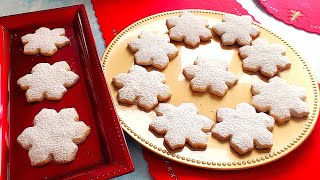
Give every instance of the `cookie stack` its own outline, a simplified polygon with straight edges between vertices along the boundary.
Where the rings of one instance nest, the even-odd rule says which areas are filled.
[[[285,55],[285,48],[279,44],[272,44],[259,37],[260,31],[253,24],[251,16],[239,16],[228,14],[224,15],[222,22],[214,24],[210,29],[207,20],[188,12],[184,12],[180,16],[168,18],[166,22],[169,34],[158,34],[142,31],[138,38],[128,43],[128,47],[134,54],[135,65],[126,73],[121,73],[113,78],[113,83],[118,89],[118,100],[120,104],[135,104],[140,108],[146,111],[154,110],[157,115],[149,126],[151,131],[161,134],[165,134],[164,139],[169,148],[174,149],[184,146],[186,142],[196,148],[206,148],[208,135],[210,131],[212,136],[221,140],[230,139],[230,145],[238,154],[244,154],[255,148],[271,148],[273,144],[272,128],[276,122],[282,123],[293,117],[297,118],[306,116],[310,113],[306,101],[306,90],[301,87],[289,84],[278,76],[279,72],[288,69],[291,65],[290,61]],[[217,121],[215,125],[210,118],[198,114],[198,108],[192,103],[183,103],[177,106],[167,103],[158,103],[171,98],[170,88],[165,83],[165,77],[163,73],[155,70],[148,72],[144,67],[150,65],[160,70],[165,69],[170,63],[169,61],[177,56],[178,51],[174,44],[169,42],[183,42],[188,46],[195,48],[203,41],[212,40],[212,32],[221,37],[221,45],[232,45],[236,43],[240,46],[239,53],[243,59],[242,66],[244,71],[259,72],[269,80],[269,82],[260,81],[251,85],[252,99],[251,104],[243,102],[237,105],[236,109],[224,108],[217,109],[216,117]],[[238,80],[237,76],[228,70],[228,62],[219,57],[211,58],[197,57],[192,65],[183,68],[183,74],[190,83],[192,91],[204,93],[208,92],[223,99],[229,88],[236,86]]]

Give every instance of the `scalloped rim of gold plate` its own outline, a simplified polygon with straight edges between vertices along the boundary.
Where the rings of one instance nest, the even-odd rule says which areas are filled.
[[[153,152],[159,155],[174,161],[192,166],[210,169],[228,170],[243,169],[250,168],[269,163],[279,159],[283,157],[298,147],[311,133],[316,123],[319,112],[319,105],[318,101],[319,93],[318,85],[315,77],[309,65],[295,49],[284,40],[280,37],[268,29],[257,23],[253,23],[258,27],[268,32],[272,35],[280,40],[292,50],[302,63],[310,78],[312,84],[314,99],[313,106],[310,112],[309,117],[301,134],[300,134],[291,142],[286,146],[276,152],[271,152],[262,157],[244,161],[225,162],[221,162],[203,161],[182,156],[178,155],[168,152],[165,148],[158,147],[151,142],[147,141],[140,135],[129,127],[124,121],[119,118],[120,123],[122,128],[134,139],[142,145]],[[138,21],[132,24],[119,33],[112,41],[108,46],[102,58],[102,68],[105,74],[107,61],[110,53],[117,42],[127,33],[132,29],[148,21],[162,16],[175,15],[187,11],[194,13],[202,13],[209,14],[222,15],[226,13],[216,11],[204,10],[186,9],[184,10],[177,10],[165,12],[149,16]]]

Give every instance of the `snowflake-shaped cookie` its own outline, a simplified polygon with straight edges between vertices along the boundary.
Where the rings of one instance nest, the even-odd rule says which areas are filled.
[[[183,103],[177,107],[171,104],[165,103],[161,103],[158,108],[154,109],[157,115],[154,119],[149,126],[150,128],[159,134],[165,134],[164,139],[165,141],[171,149],[175,149],[184,146],[186,141],[193,147],[200,148],[205,148],[207,145],[207,139],[208,137],[205,132],[209,132],[214,122],[207,117],[198,114],[198,110],[196,106],[192,103]]]
[[[234,150],[240,154],[244,154],[250,151],[254,148],[254,144],[258,148],[271,148],[273,144],[273,136],[271,132],[269,132],[273,129],[274,123],[274,118],[264,113],[257,113],[253,106],[246,103],[241,103],[236,106],[236,110],[228,108],[221,108],[217,110],[217,123],[212,131],[212,135],[217,138],[221,140],[225,140],[230,138],[230,145]]]
[[[184,76],[188,79],[191,79],[191,86],[192,90],[199,92],[203,92],[207,91],[218,96],[224,96],[228,89],[228,87],[232,87],[238,80],[235,75],[227,70],[228,66],[227,62],[219,59],[207,59],[202,57],[198,57],[194,63],[194,65],[187,66],[183,71]]]
[[[286,83],[286,81],[278,77],[273,77],[275,78],[270,79],[268,83],[260,82],[252,85],[252,90],[253,98],[251,104],[259,111],[265,112],[269,111],[269,115],[275,118],[276,122],[282,123],[290,119],[290,116],[297,117],[301,117],[308,116],[309,113],[308,104],[304,101],[306,97],[306,89],[302,87],[294,85],[290,85]]]
[[[51,100],[58,100],[62,99],[67,90],[65,87],[70,87],[74,85],[78,80],[79,76],[70,70],[70,66],[68,65],[66,61],[55,62],[52,66],[48,63],[40,63],[33,67],[31,73],[24,76],[19,79],[17,83],[21,88],[23,90],[27,90],[26,93],[27,102],[32,102],[41,101],[45,98]]]
[[[248,45],[251,43],[252,39],[253,38],[258,36],[260,32],[258,28],[257,28],[253,25],[253,21],[251,17],[247,15],[241,16],[239,16],[231,14],[225,14],[223,18],[222,23],[218,23],[214,25],[213,25],[212,29],[217,35],[221,36],[222,44],[225,45],[233,45],[236,41],[240,46]]]
[[[196,16],[189,12],[184,12],[178,17],[171,17],[167,19],[166,24],[169,30],[169,36],[172,40],[180,42],[183,41],[188,45],[194,47],[195,47],[200,44],[200,40],[205,41],[209,40],[212,38],[212,34],[209,28],[208,27],[208,23],[207,19],[200,17]]]
[[[145,68],[137,65],[134,65],[129,71],[128,73],[122,73],[113,78],[113,82],[116,87],[119,88],[118,93],[118,102],[128,104],[133,104],[136,102],[138,106],[148,111],[154,108],[158,103],[158,101],[162,101],[166,100],[171,97],[171,93],[169,87],[163,83],[165,83],[165,74],[155,71],[147,72]]]
[[[242,47],[239,49],[240,55],[243,59],[244,57],[243,64],[243,69],[246,70],[255,72],[260,71],[264,76],[271,77],[275,76],[277,74],[278,70],[282,70],[287,69],[291,66],[291,64],[289,60],[285,55],[285,49],[282,45],[278,44],[270,44],[265,40],[260,38],[258,39],[257,39],[252,42],[252,46],[246,46]]]
[[[32,166],[38,166],[46,164],[53,160],[58,163],[67,163],[73,161],[75,158],[78,148],[77,144],[84,142],[90,132],[90,128],[83,122],[79,121],[79,117],[76,110],[73,108],[69,108],[63,109],[58,113],[52,109],[48,109],[44,108],[35,116],[34,121],[34,126],[26,128],[18,137],[17,140],[18,142],[24,149],[29,150],[29,156]]]
[[[141,65],[151,65],[159,69],[163,69],[168,66],[169,60],[170,60],[177,56],[178,52],[178,50],[175,46],[174,44],[170,43],[170,39],[168,35],[166,34],[154,34],[149,32],[143,31],[139,34],[139,39],[136,39],[129,42],[128,45],[131,51],[135,52],[135,60],[136,64]]]
[[[66,37],[64,36],[65,34],[65,29],[63,28],[58,28],[50,30],[51,29],[44,27],[40,27],[42,28],[37,29],[34,34],[28,34],[24,36],[21,37],[21,40],[24,45],[24,54],[29,55],[35,55],[40,53],[41,54],[45,56],[51,56],[56,53],[58,49],[56,47],[61,48],[69,44],[70,44],[70,40]]]

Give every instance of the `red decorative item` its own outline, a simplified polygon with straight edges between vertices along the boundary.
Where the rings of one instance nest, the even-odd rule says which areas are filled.
[[[1,179],[23,179],[27,178],[32,179],[102,179],[110,178],[133,171],[134,167],[130,156],[114,109],[112,103],[100,64],[91,30],[85,9],[83,5],[77,5],[68,7],[4,17],[0,18],[0,60],[1,92],[0,96],[1,150]],[[24,150],[17,142],[17,137],[24,129],[33,125],[34,116],[43,108],[50,108],[59,111],[64,108],[75,107],[81,120],[91,127],[91,132],[85,142],[79,145],[79,149],[75,160],[67,164],[59,164],[52,162],[46,165],[39,167],[31,167],[28,155],[28,151]],[[16,83],[17,79],[23,76],[31,71],[32,67],[41,62],[53,63],[62,60],[67,61],[73,71],[80,76],[79,80],[73,87],[69,88],[62,100],[58,101],[43,100],[42,102],[32,103],[27,103],[25,93]],[[53,28],[62,27],[66,29],[66,35],[71,41],[71,45],[64,47],[51,57],[46,57],[41,55],[33,56],[28,56],[23,54],[23,47],[20,37],[26,34],[31,33],[41,27]],[[7,174],[7,166],[10,174]],[[8,108],[8,100],[10,103]]]
[[[108,45],[115,36],[125,28],[131,24],[139,20],[148,16],[162,12],[174,10],[187,9],[202,9],[220,11],[226,12],[239,15],[248,14],[246,10],[242,8],[242,6],[234,0],[203,0],[199,1],[191,0],[143,0],[136,1],[126,0],[92,0],[93,7],[99,23],[106,45]]]
[[[320,1],[318,0],[305,0],[301,1],[283,0],[259,0],[259,1],[264,8],[271,14],[278,19],[286,23],[287,24],[292,25],[300,29],[315,33],[320,34]]]
[[[265,179],[268,180],[272,179],[273,180],[277,179],[281,180],[286,179],[314,179],[319,177],[319,167],[318,163],[320,162],[320,145],[319,141],[320,133],[320,121],[319,119],[310,137],[297,149],[280,160],[255,168],[243,170],[231,171],[218,171],[195,168],[177,163],[166,159],[153,153],[147,149],[143,149],[143,153],[146,160],[149,164],[149,169],[151,176],[155,179],[167,180],[176,179],[191,180],[195,179],[199,180],[216,179],[214,180],[237,179],[257,179],[261,180]]]

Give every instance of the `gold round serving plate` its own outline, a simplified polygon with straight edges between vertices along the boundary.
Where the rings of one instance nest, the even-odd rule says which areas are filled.
[[[120,73],[126,73],[134,63],[134,55],[127,46],[128,42],[137,38],[140,32],[144,30],[156,33],[167,33],[166,19],[173,16],[178,16],[184,11],[170,11],[147,17],[131,25],[118,34],[106,49],[102,61],[102,65],[110,92],[122,127],[129,135],[142,145],[152,151],[166,158],[185,164],[203,168],[227,170],[238,169],[242,169],[254,167],[275,161],[289,153],[299,146],[310,134],[317,120],[319,109],[319,92],[316,79],[309,66],[302,58],[289,44],[269,30],[256,23],[255,24],[261,31],[260,37],[265,39],[272,43],[278,43],[286,46],[286,54],[290,59],[292,64],[290,69],[280,72],[279,76],[284,79],[290,84],[295,84],[307,88],[307,102],[309,106],[310,113],[308,117],[300,118],[296,119],[292,118],[287,122],[283,124],[275,124],[273,131],[273,139],[274,143],[272,149],[256,149],[244,155],[240,155],[233,151],[229,144],[229,140],[225,141],[220,141],[214,138],[208,132],[207,148],[203,150],[193,149],[188,145],[173,151],[164,142],[163,137],[149,130],[149,124],[156,115],[153,111],[146,112],[136,107],[136,105],[128,106],[118,104],[117,95],[117,90],[112,83],[112,78]],[[251,89],[251,84],[259,78],[265,81],[269,80],[258,73],[243,72],[242,67],[242,61],[238,53],[239,45],[227,46],[222,46],[220,42],[220,37],[214,35],[213,39],[208,42],[202,42],[197,48],[191,48],[182,43],[173,42],[180,51],[178,56],[169,62],[168,67],[161,71],[166,77],[166,84],[170,86],[172,93],[172,97],[167,102],[176,105],[186,102],[192,102],[197,106],[201,115],[205,115],[210,118],[215,122],[216,109],[223,107],[235,108],[236,105],[242,102],[246,102],[250,103],[252,98]],[[219,57],[229,61],[229,71],[233,72],[239,79],[238,83],[233,87],[229,89],[225,96],[221,98],[209,93],[198,93],[191,90],[189,81],[185,79],[182,73],[182,69],[188,65],[192,64],[197,56],[208,57]],[[224,13],[204,10],[187,10],[198,16],[206,18],[209,22],[210,27],[214,24],[221,21]],[[156,70],[155,68],[149,67],[145,67],[149,70]]]

